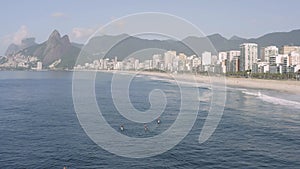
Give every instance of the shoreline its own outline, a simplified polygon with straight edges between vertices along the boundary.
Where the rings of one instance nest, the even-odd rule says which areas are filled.
[[[297,94],[297,93],[300,94],[300,82],[298,81],[292,81],[288,80],[284,81],[276,80],[254,79],[244,78],[232,78],[230,77],[225,79],[227,79],[227,85],[235,87],[243,87],[253,89],[259,89],[272,90],[282,92]]]
[[[279,80],[267,80],[263,79],[243,78],[226,77],[208,76],[197,75],[187,74],[174,74],[157,72],[137,71],[102,71],[104,72],[134,74],[144,75],[149,76],[165,78],[169,79],[175,77],[179,80],[183,81],[187,81],[191,82],[195,80],[195,81],[199,83],[210,84],[212,80],[214,83],[225,84],[227,88],[228,87],[234,88],[236,87],[240,88],[259,89],[271,90],[296,94],[299,93],[300,95],[300,81],[295,81],[287,80],[283,81]]]
[[[212,80],[215,83],[224,84],[228,87],[235,88],[235,87],[240,88],[257,89],[274,90],[274,91],[290,93],[296,94],[300,94],[300,81],[286,80],[274,80],[264,79],[244,78],[240,78],[220,76],[208,76],[189,74],[176,74],[161,72],[138,71],[130,71],[110,70],[81,70],[79,71],[93,72],[114,73],[137,74],[149,76],[158,77],[169,79],[173,79],[175,76],[178,80],[182,81],[191,82],[195,81],[199,83],[210,84]],[[48,71],[28,71],[31,72],[50,72]],[[74,72],[74,70],[69,70],[65,72]],[[16,70],[22,72],[24,72],[21,70]],[[62,72],[60,69],[58,72]],[[51,70],[54,72],[56,71]],[[15,72],[17,71],[12,71]]]

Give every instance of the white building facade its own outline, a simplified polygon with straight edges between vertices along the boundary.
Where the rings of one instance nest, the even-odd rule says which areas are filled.
[[[257,66],[258,52],[258,45],[254,43],[244,43],[240,45],[240,52],[241,50],[240,57],[240,71],[254,71],[255,70],[255,66]]]

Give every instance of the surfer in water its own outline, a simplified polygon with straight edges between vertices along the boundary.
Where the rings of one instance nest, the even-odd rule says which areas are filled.
[[[157,124],[160,124],[161,122],[159,117],[157,120]]]
[[[124,126],[122,124],[120,127],[121,132],[122,131],[124,131]]]
[[[148,128],[146,124],[144,124],[144,130],[145,132],[148,131]]]

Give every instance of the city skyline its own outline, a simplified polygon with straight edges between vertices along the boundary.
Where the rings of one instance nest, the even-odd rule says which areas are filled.
[[[20,42],[21,38],[32,37],[36,37],[38,43],[42,42],[47,36],[48,32],[54,29],[58,29],[64,34],[70,35],[71,41],[82,43],[101,26],[117,18],[122,16],[140,12],[160,12],[173,14],[183,18],[191,22],[201,29],[207,35],[218,33],[227,38],[229,38],[235,35],[245,38],[259,37],[267,33],[274,32],[288,31],[300,28],[300,24],[296,22],[299,12],[296,7],[299,2],[292,0],[288,3],[281,1],[271,2],[277,5],[270,5],[270,2],[263,2],[255,0],[245,6],[243,2],[236,2],[228,3],[228,1],[192,1],[188,3],[184,3],[179,1],[170,1],[163,4],[158,1],[145,2],[131,1],[125,4],[120,5],[119,1],[102,2],[90,1],[56,1],[47,1],[30,3],[30,1],[23,2],[15,1],[8,1],[4,3],[3,13],[8,15],[0,15],[0,20],[2,24],[0,35],[1,42],[0,47],[0,53],[3,54],[9,44],[13,42]],[[279,12],[277,11],[290,11],[288,12]],[[265,24],[267,20],[269,24]]]
[[[82,47],[78,45],[73,47],[67,35],[62,35],[55,29],[44,44],[32,44],[32,39],[23,40],[23,46],[16,46],[12,45],[10,53],[5,56],[0,56],[0,69],[7,70],[29,70],[27,69],[38,70],[46,69],[57,70],[90,69],[101,70],[161,70],[169,72],[211,72],[220,74],[248,72],[255,73],[278,73],[282,74],[299,72],[300,64],[300,45],[290,45],[291,40],[279,45],[270,45],[277,41],[272,38],[267,38],[272,40],[265,44],[260,44],[248,41],[232,40],[241,43],[237,45],[239,49],[233,48],[221,49],[217,50],[206,48],[201,52],[194,52],[178,50],[178,46],[172,49],[168,47],[164,49],[165,53],[154,51],[146,51],[143,55],[142,51],[128,55],[121,52],[117,53],[109,58],[103,57],[101,62],[101,54],[107,50],[103,49],[91,55],[95,59],[93,63],[86,63],[79,65],[82,61],[76,64],[72,63],[72,61],[66,62],[67,58],[63,56],[73,57],[81,57],[79,52]],[[150,56],[151,59],[144,60],[134,57],[139,55],[145,58]],[[45,48],[49,53],[45,55],[39,55]],[[104,36],[106,40],[103,42],[107,43],[108,38],[117,37],[119,36]],[[25,51],[30,51],[35,48],[38,53],[34,52],[30,54]],[[89,45],[98,45],[93,43],[100,42],[92,40]],[[278,41],[278,35],[270,34],[267,36],[277,37]],[[129,48],[131,44],[126,44],[125,48]],[[291,37],[286,33],[284,37]],[[299,32],[299,30],[290,32],[292,33]],[[143,43],[142,41],[138,41],[139,45]],[[138,37],[131,37],[134,39],[138,39]],[[29,44],[29,48],[24,46]],[[72,48],[72,52],[67,50]],[[159,41],[153,41],[155,44]],[[294,37],[298,37],[297,33]],[[128,65],[126,60],[129,60]],[[77,61],[73,59],[75,63]],[[144,41],[149,42],[150,40]],[[102,37],[97,37],[101,39]]]
[[[226,0],[164,0],[141,1],[135,0],[45,0],[41,1],[29,0],[23,1],[3,0],[0,18],[1,25],[0,38],[0,146],[0,168],[61,168],[65,169],[78,168],[185,168],[300,168],[299,154],[300,150],[300,25],[298,21],[300,0],[283,1],[279,0],[268,1],[254,0],[248,1]]]
[[[293,46],[285,45],[279,48],[275,46],[267,46],[259,48],[256,43],[244,43],[240,45],[240,50],[221,51],[216,55],[215,55],[208,51],[204,51],[201,56],[193,55],[186,55],[185,53],[173,51],[167,51],[162,54],[154,54],[146,59],[142,55],[143,60],[138,58],[142,56],[124,58],[124,60],[118,60],[117,55],[114,59],[104,58],[95,60],[91,63],[85,63],[82,65],[78,64],[74,66],[74,70],[131,70],[138,71],[149,70],[169,72],[178,74],[178,72],[187,73],[209,72],[211,73],[231,75],[230,74],[248,73],[248,75],[244,74],[243,76],[248,76],[253,73],[272,74],[295,74],[300,72],[300,46]],[[261,51],[260,56],[258,53],[259,49]]]

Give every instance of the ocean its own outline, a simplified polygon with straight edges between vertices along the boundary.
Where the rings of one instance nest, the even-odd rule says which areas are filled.
[[[198,138],[209,111],[211,102],[210,96],[199,100],[199,111],[193,127],[183,140],[166,152],[154,156],[143,158],[129,158],[116,155],[97,145],[88,135],[81,126],[74,108],[72,93],[72,72],[60,72],[0,71],[0,168],[61,168],[65,167],[71,168],[182,168],[300,168],[300,93],[292,94],[269,90],[227,87],[226,102],[221,120],[212,136],[205,142],[200,144]],[[180,109],[180,90],[174,82],[165,79],[143,75],[139,75],[133,79],[129,87],[129,96],[134,108],[140,111],[147,111],[151,106],[149,99],[149,93],[156,88],[164,92],[167,102],[164,113],[160,116],[161,124],[157,125],[155,121],[147,123],[148,132],[144,132],[144,124],[133,122],[121,116],[115,106],[111,92],[112,73],[97,73],[95,80],[95,88],[96,100],[106,120],[115,131],[127,136],[141,139],[154,137],[166,131],[175,121]],[[186,84],[185,88],[196,88],[203,97],[210,92],[211,88]],[[120,124],[125,126],[125,132],[119,130]],[[157,146],[163,147],[164,143],[156,142]],[[121,95],[124,91],[114,91]],[[117,83],[122,84],[122,80]]]

